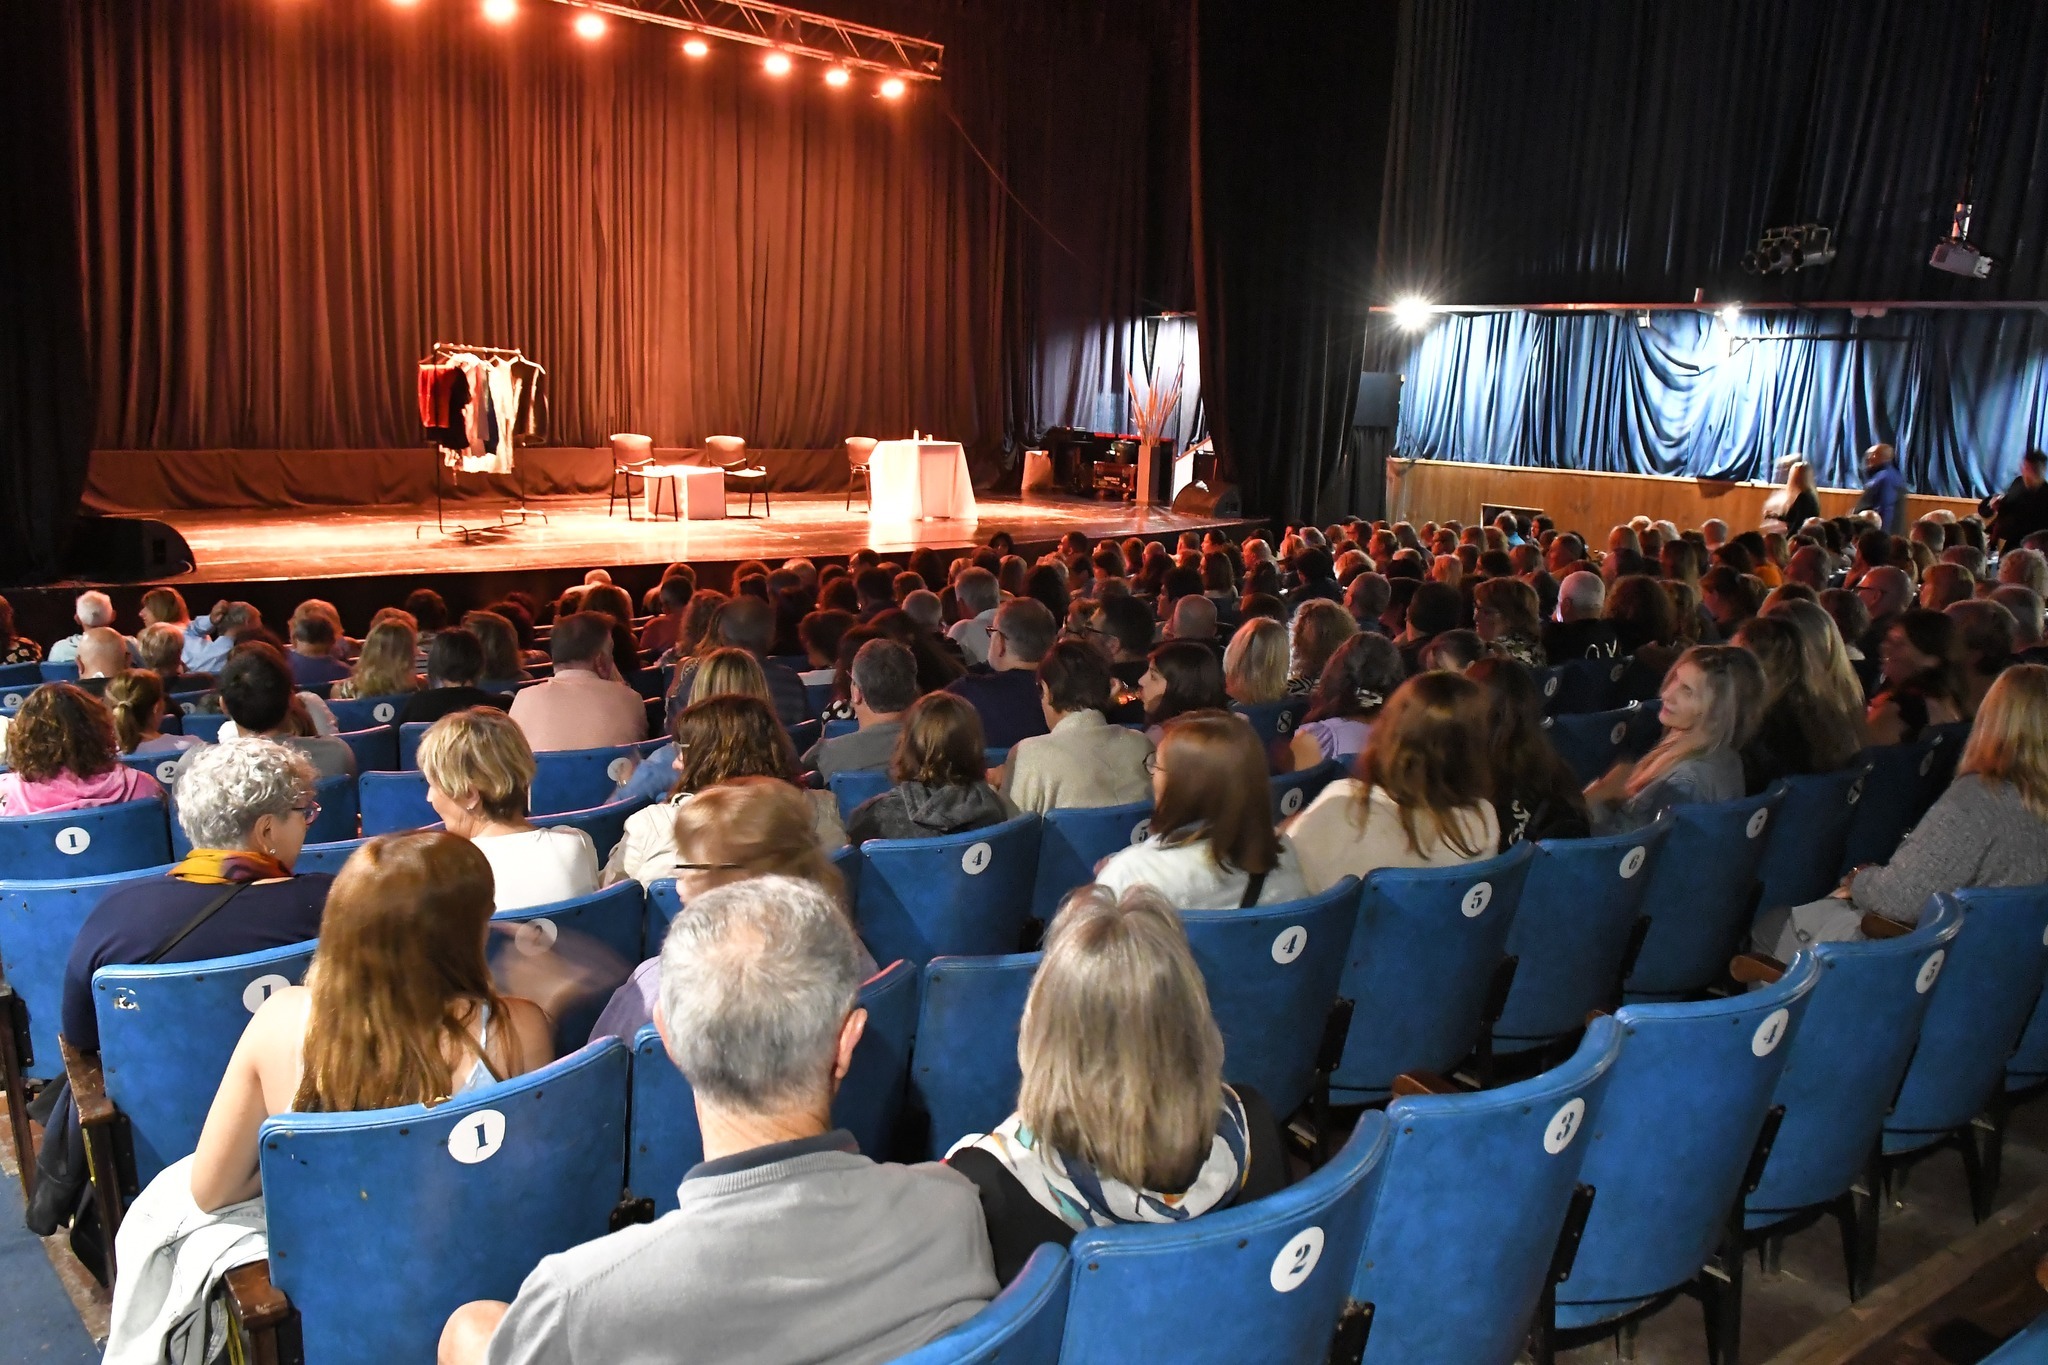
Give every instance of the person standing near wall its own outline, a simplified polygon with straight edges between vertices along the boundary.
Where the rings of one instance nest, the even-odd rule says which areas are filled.
[[[1906,490],[1903,478],[1897,468],[1894,447],[1887,442],[1871,445],[1865,454],[1863,493],[1855,508],[1858,512],[1869,510],[1877,512],[1883,529],[1893,535],[1901,533]]]

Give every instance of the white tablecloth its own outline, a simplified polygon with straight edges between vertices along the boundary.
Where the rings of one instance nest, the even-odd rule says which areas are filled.
[[[902,522],[937,518],[976,520],[978,511],[962,447],[954,442],[900,440],[880,442],[874,449],[870,463],[870,516],[873,521]]]

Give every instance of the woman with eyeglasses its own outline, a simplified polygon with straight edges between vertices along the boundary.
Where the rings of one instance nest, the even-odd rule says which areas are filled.
[[[818,884],[845,909],[847,898],[843,877],[814,834],[812,807],[804,792],[782,780],[759,776],[737,778],[708,787],[674,812],[673,824],[676,855],[674,874],[679,901],[686,903],[722,886],[755,877],[773,875],[796,877]],[[659,943],[653,943],[657,955],[645,961],[615,993],[592,1030],[591,1041],[610,1035],[630,1041],[639,1029],[652,1021],[659,990]],[[863,976],[872,976],[878,967],[863,946]]]

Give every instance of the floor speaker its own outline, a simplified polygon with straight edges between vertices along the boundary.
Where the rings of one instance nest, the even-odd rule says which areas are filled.
[[[111,582],[128,582],[174,577],[197,567],[192,550],[180,533],[162,521],[146,518],[108,517],[81,517],[74,526],[68,570],[79,578]]]
[[[1219,481],[1213,485],[1197,481],[1189,484],[1172,500],[1171,509],[1174,513],[1193,516],[1234,519],[1242,516],[1240,491],[1236,484]]]

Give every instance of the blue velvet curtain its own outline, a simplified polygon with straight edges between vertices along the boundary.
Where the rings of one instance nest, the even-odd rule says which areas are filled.
[[[1861,451],[1876,440],[1895,443],[1907,481],[1916,492],[1977,497],[2008,484],[2025,449],[2048,444],[2048,316],[2017,310],[1992,313],[1919,312],[1858,319],[1844,312],[1743,315],[1731,329],[1709,314],[1658,313],[1643,327],[1634,314],[1494,314],[1440,318],[1407,355],[1397,449],[1399,456],[1533,467],[1732,479],[1773,479],[1780,456],[1803,453],[1824,485],[1855,486]]]

